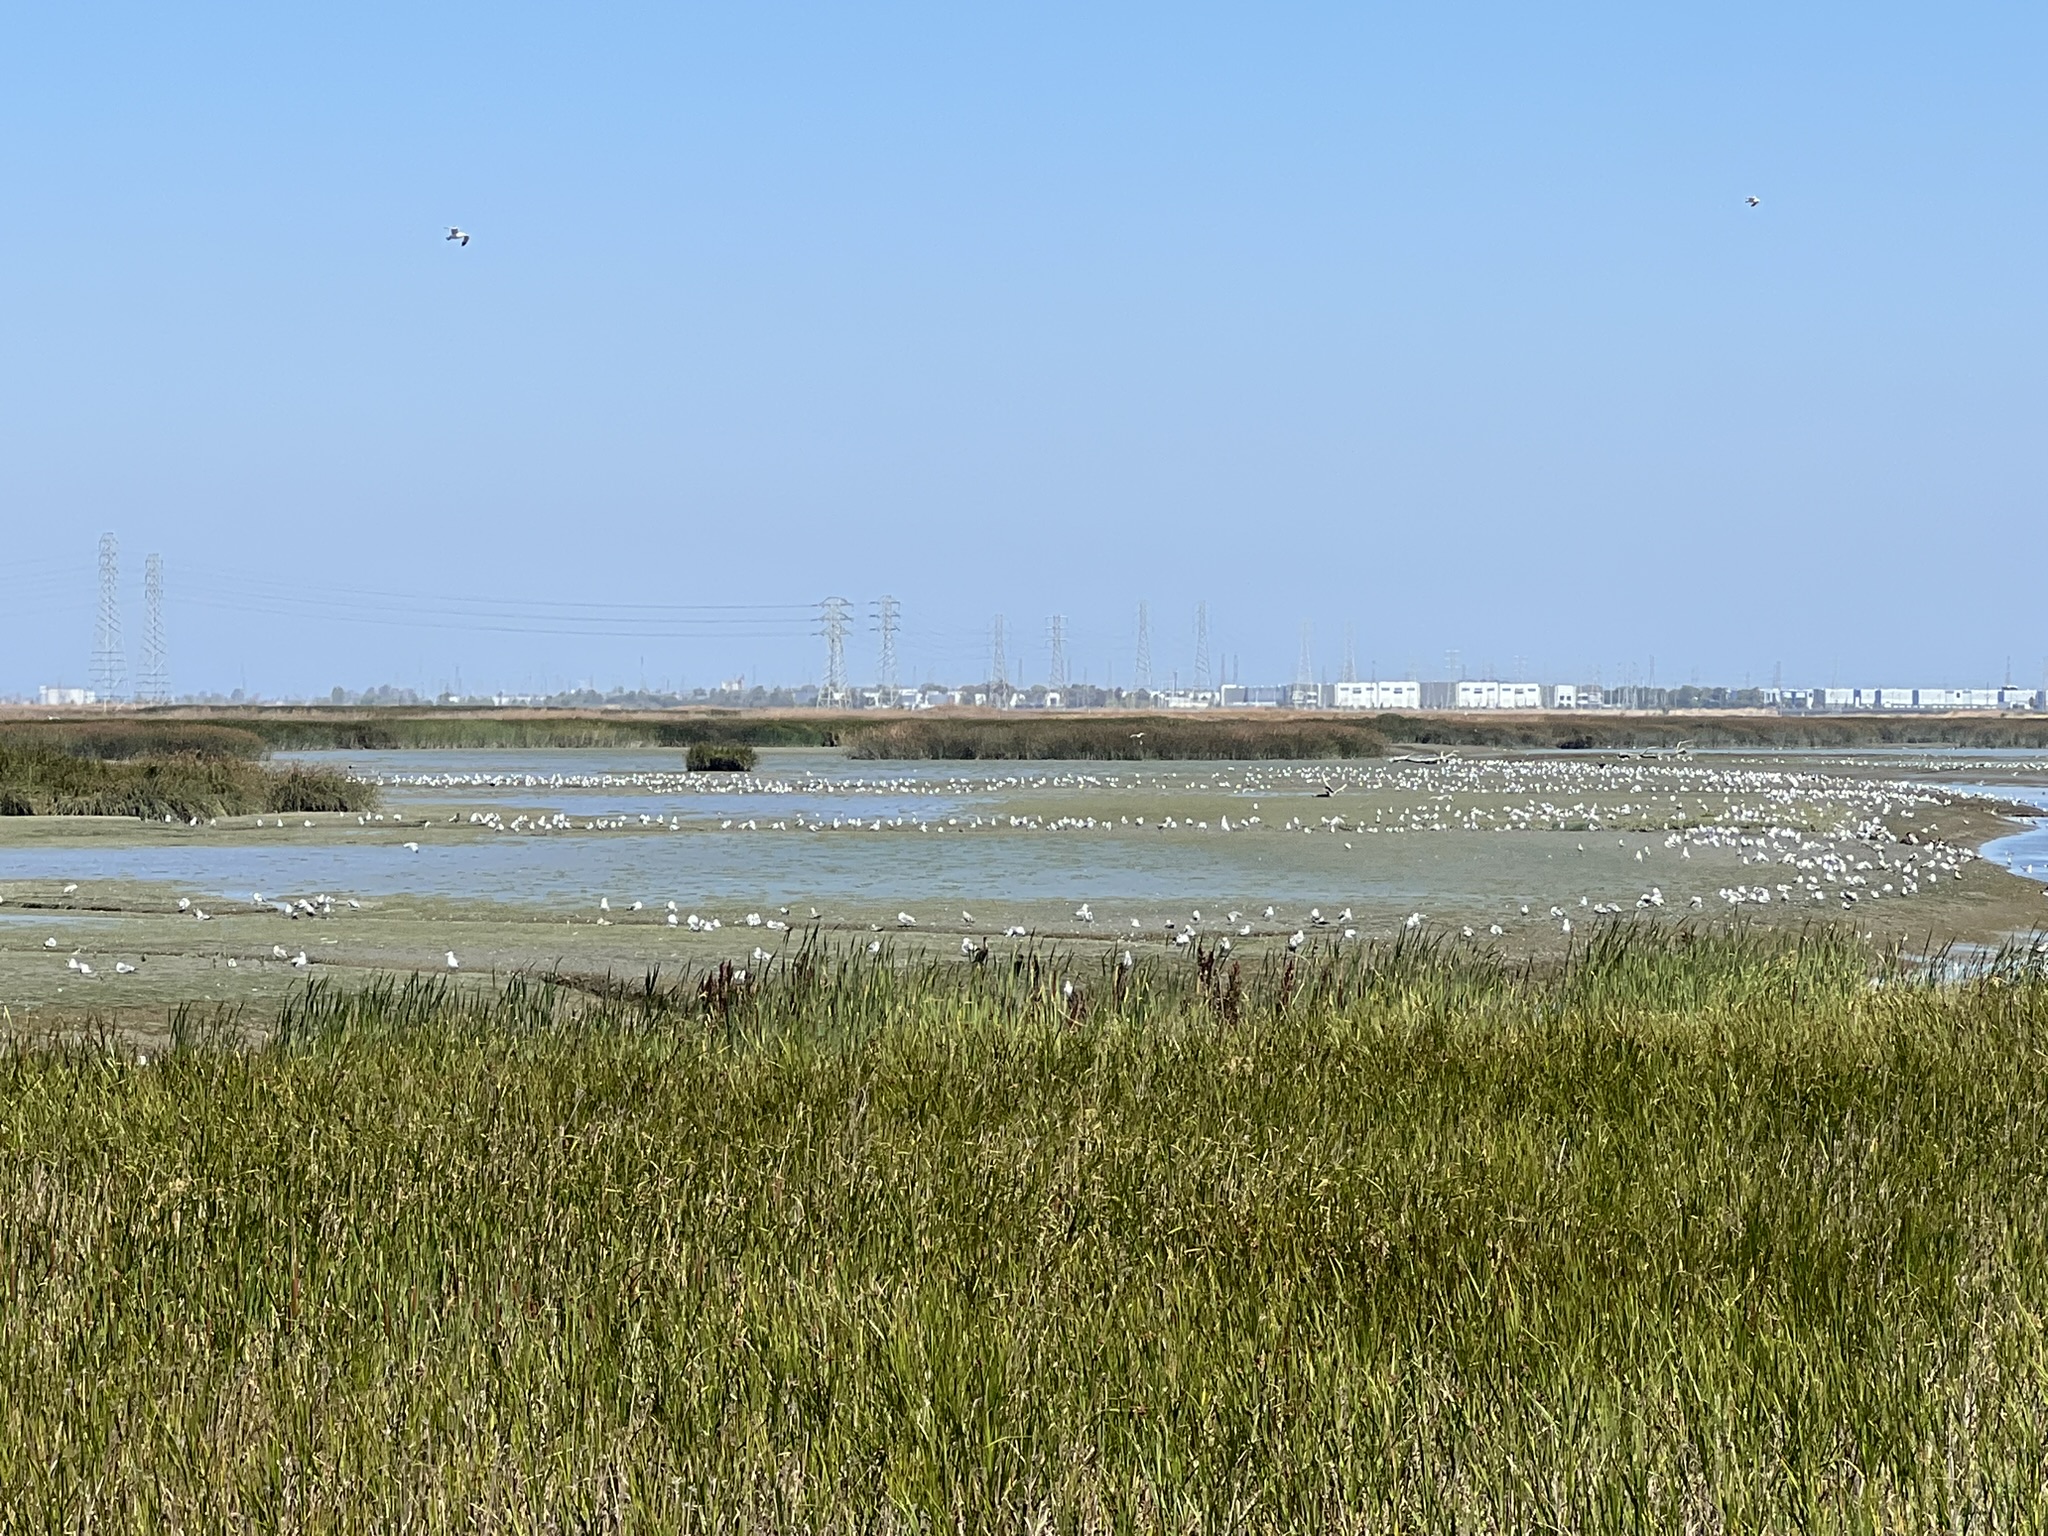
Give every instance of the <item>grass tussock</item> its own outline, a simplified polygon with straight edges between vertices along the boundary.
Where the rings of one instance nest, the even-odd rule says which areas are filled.
[[[1869,956],[1842,940],[1616,935],[1559,970],[1516,971],[1427,943],[1243,971],[1217,956],[1132,972],[1044,959],[897,966],[841,955],[576,994],[527,981],[471,992],[435,980],[303,993],[265,1048],[241,1050],[181,1018],[178,1047],[145,1066],[113,1044],[20,1049],[0,1072],[1,1502],[24,1527],[790,1531],[1842,1531],[2035,1528],[2047,1496],[2048,984],[2025,966],[1960,986],[1871,977]]]
[[[23,746],[0,741],[0,816],[79,815],[186,819],[245,814],[364,810],[375,804],[375,789],[335,770],[298,766],[280,770],[233,756],[152,756],[113,760],[77,755],[45,745]]]
[[[851,757],[873,759],[1015,759],[1100,761],[1363,758],[1382,755],[1387,739],[1370,724],[1357,720],[1287,716],[1251,717],[1219,713],[1184,716],[1111,714],[927,716],[860,723],[845,736]]]

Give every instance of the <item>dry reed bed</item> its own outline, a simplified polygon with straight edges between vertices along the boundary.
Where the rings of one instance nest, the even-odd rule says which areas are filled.
[[[441,1530],[1892,1530],[2036,1528],[2044,1501],[2048,985],[2024,964],[1960,986],[1920,983],[1836,936],[1659,938],[1622,930],[1562,968],[1519,972],[1427,943],[1263,968],[917,964],[812,953],[791,968],[574,993],[531,982],[472,991],[433,981],[303,994],[261,1049],[181,1017],[176,1049],[144,1066],[113,1042],[20,1048],[0,1069],[0,1522],[14,1528]]]

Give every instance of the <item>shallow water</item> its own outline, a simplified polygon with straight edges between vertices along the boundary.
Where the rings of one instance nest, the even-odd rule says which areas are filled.
[[[347,766],[383,784],[386,821],[317,817],[317,827],[138,828],[88,842],[0,846],[0,882],[125,881],[229,901],[317,893],[584,909],[604,898],[709,907],[723,903],[988,912],[1093,902],[1108,922],[1156,918],[1158,907],[1357,906],[1361,912],[1462,912],[1469,920],[1599,903],[1629,910],[1658,894],[1674,906],[1693,896],[1721,911],[1731,884],[1786,899],[1785,872],[1736,836],[1773,821],[1842,820],[1977,790],[2009,800],[2048,792],[1998,784],[1913,786],[1864,776],[1871,755],[1793,753],[1619,762],[1564,758],[1406,764],[855,762],[831,751],[768,751],[752,777],[684,775],[679,752],[518,751],[297,754],[300,760]],[[1946,770],[2041,769],[2044,754],[1924,753]],[[2048,832],[2039,827],[1992,845],[1999,860],[2048,875]],[[1676,813],[1729,826],[1679,850],[1666,838],[1664,818]],[[473,812],[511,823],[520,813],[565,815],[567,829],[510,831],[471,825]],[[1510,819],[1556,801],[1599,829]]]
[[[1986,843],[1981,852],[1984,858],[2001,865],[2020,877],[2048,883],[2048,788],[2023,785],[1946,786],[1973,790],[1989,796],[2038,807],[2044,814],[2024,831]]]

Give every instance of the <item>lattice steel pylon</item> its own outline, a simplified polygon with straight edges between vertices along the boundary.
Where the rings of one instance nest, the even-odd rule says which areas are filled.
[[[1049,617],[1048,624],[1050,655],[1047,686],[1049,690],[1064,690],[1067,685],[1067,673],[1065,651],[1065,616],[1056,614]]]
[[[998,613],[993,620],[991,630],[991,681],[992,691],[1000,704],[1009,691],[1009,682],[1007,674],[1005,617]]]
[[[1314,680],[1311,643],[1312,637],[1312,629],[1310,623],[1304,622],[1301,629],[1301,646],[1298,661],[1296,681],[1296,689],[1307,689],[1314,686]]]
[[[893,706],[897,700],[898,691],[896,639],[900,616],[900,603],[892,596],[884,596],[875,603],[875,625],[880,637],[878,690],[885,706]]]
[[[1354,683],[1358,680],[1355,656],[1355,633],[1352,625],[1347,624],[1345,630],[1343,667],[1339,681],[1347,683]]]
[[[139,701],[159,705],[168,703],[170,699],[164,626],[162,609],[163,593],[162,556],[151,552],[145,558],[143,590],[144,594],[144,626],[137,696]]]
[[[848,702],[848,688],[845,661],[845,638],[852,621],[852,604],[844,598],[830,597],[820,602],[819,634],[827,641],[827,666],[822,702],[838,705]]]
[[[99,595],[92,670],[95,690],[102,701],[118,698],[125,687],[125,665],[120,622],[118,567],[118,542],[114,533],[108,532],[101,536],[98,559]]]
[[[1209,660],[1209,632],[1206,602],[1198,603],[1196,614],[1196,646],[1194,684],[1197,690],[1206,690],[1209,686],[1210,671]]]
[[[1133,689],[1150,693],[1152,689],[1152,663],[1149,630],[1149,613],[1147,603],[1141,601],[1138,606],[1137,621],[1137,647]]]

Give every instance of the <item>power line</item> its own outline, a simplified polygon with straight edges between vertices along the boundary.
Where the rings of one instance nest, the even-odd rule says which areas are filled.
[[[125,686],[125,666],[120,623],[118,571],[118,542],[114,533],[108,532],[101,536],[98,559],[99,598],[93,661],[94,688],[102,700],[118,698]]]
[[[138,696],[141,701],[153,704],[166,704],[170,699],[163,615],[163,581],[162,558],[159,553],[150,553],[145,558],[143,591],[145,608],[141,668],[138,683]]]
[[[893,706],[898,696],[896,638],[901,604],[892,596],[884,596],[873,605],[876,613],[875,625],[880,635],[880,646],[878,686],[884,705]]]
[[[428,594],[322,585],[312,590],[300,583],[244,574],[198,572],[188,579],[195,587],[234,596],[256,593],[292,598],[311,604],[410,613],[424,608],[452,612],[478,608],[493,617],[547,614],[568,618],[643,613],[671,622],[747,622],[767,614],[800,615],[809,613],[816,605],[807,603],[749,603],[703,604],[639,603],[480,596],[442,591]]]
[[[287,616],[315,622],[375,624],[403,628],[444,628],[551,634],[664,638],[802,635],[815,605],[737,605],[722,609],[693,609],[660,606],[532,604],[473,599],[355,597],[349,594],[252,584],[212,584],[203,578],[188,585],[186,601],[209,608]]]
[[[827,665],[824,703],[845,704],[848,696],[844,651],[844,641],[851,622],[851,605],[845,598],[829,597],[819,603],[819,627],[817,631],[827,641]]]

